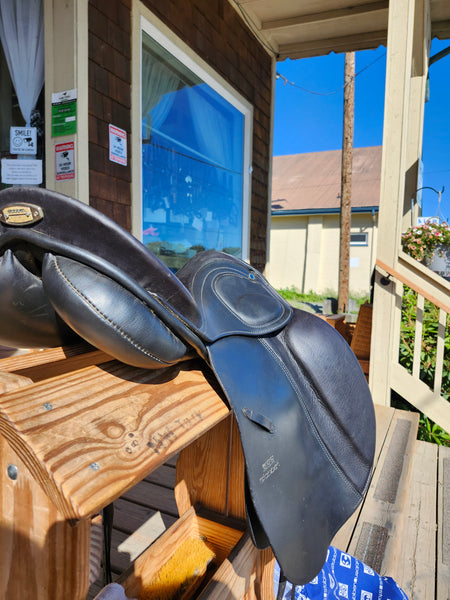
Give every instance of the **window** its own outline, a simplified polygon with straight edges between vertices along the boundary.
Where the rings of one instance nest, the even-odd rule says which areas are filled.
[[[368,233],[351,233],[350,236],[350,245],[353,246],[367,246],[368,244]]]
[[[185,56],[168,40],[161,40],[161,34],[148,25],[142,33],[141,93],[142,179],[142,240],[170,269],[177,270],[192,256],[203,249],[217,249],[247,259],[248,247],[248,147],[250,109],[199,67],[189,56]]]

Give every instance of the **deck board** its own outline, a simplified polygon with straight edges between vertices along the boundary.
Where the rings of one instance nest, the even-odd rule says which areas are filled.
[[[411,475],[411,483],[403,519],[403,526],[398,546],[398,552],[390,574],[397,581],[402,583],[402,588],[411,600],[415,600],[433,598],[435,593],[436,537],[436,522],[437,466],[438,449],[436,445],[417,441]]]
[[[450,597],[450,448],[439,447],[438,495],[438,524],[437,547],[436,600],[448,600]]]

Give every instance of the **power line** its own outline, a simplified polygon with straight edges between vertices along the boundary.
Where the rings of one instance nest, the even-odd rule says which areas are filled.
[[[283,75],[278,72],[276,74],[276,78],[282,79],[285,85],[288,84],[307,93],[315,95],[324,96],[330,96],[335,94],[341,91],[359,76],[363,72],[372,66],[378,61],[382,58],[386,56],[385,52],[370,63],[361,69],[348,81],[342,86],[337,89],[330,92],[320,92],[311,90],[301,86],[291,81]]]

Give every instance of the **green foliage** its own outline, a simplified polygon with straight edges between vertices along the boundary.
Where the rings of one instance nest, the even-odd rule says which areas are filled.
[[[433,390],[436,367],[437,342],[439,322],[439,308],[425,299],[423,315],[423,324],[420,354],[420,379]],[[399,352],[399,361],[411,374],[413,366],[415,335],[415,328],[417,308],[417,294],[405,286],[402,302],[402,310]],[[422,414],[419,427],[419,439],[450,446],[450,436],[436,424]],[[444,360],[442,378],[441,395],[448,400],[450,396],[450,316],[447,314],[447,320],[444,347]]]
[[[321,303],[326,299],[333,298],[337,298],[336,292],[332,290],[327,290],[321,294],[311,291],[307,293],[301,293],[293,285],[289,288],[283,288],[277,290],[280,295],[288,301],[296,305],[303,303]],[[356,301],[358,306],[369,300],[369,296],[366,294],[350,292],[350,297]]]
[[[450,435],[446,432],[439,426],[431,421],[426,415],[422,415],[420,419],[418,437],[418,439],[440,445],[446,446],[450,446]]]

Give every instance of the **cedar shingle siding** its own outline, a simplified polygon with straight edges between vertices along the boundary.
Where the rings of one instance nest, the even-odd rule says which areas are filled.
[[[250,258],[253,265],[261,270],[265,267],[270,153],[271,101],[271,59],[227,0],[147,0],[143,3],[201,57],[248,100],[254,106],[253,139],[253,157]],[[131,41],[131,2],[127,0],[89,0],[89,124],[90,204],[114,219],[127,229],[131,229]],[[128,132],[128,167],[108,161],[108,126],[109,122]]]

